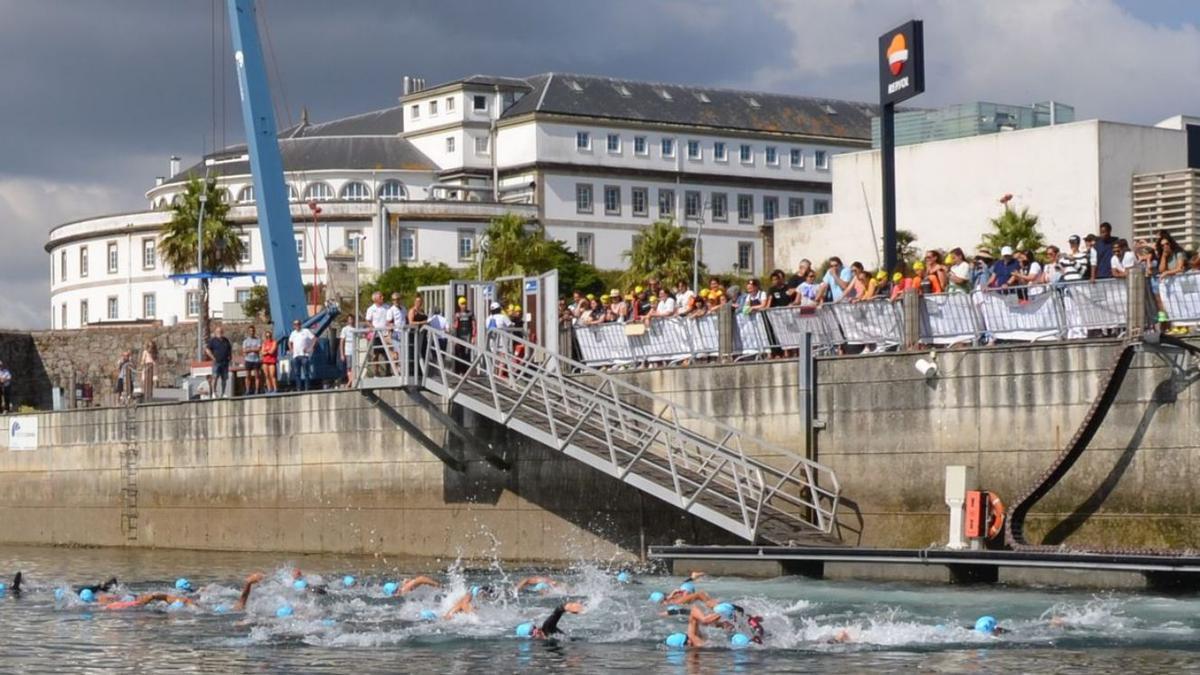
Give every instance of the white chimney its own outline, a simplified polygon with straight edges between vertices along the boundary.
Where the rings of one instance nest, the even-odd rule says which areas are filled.
[[[179,174],[180,170],[180,158],[174,155],[170,157],[169,170],[169,176],[173,177]]]
[[[412,82],[410,76],[405,75],[402,80],[403,84],[402,90],[404,97],[408,95],[413,92],[411,86]]]
[[[161,176],[159,176],[155,178],[155,187],[160,186],[164,184],[165,180],[165,178]]]

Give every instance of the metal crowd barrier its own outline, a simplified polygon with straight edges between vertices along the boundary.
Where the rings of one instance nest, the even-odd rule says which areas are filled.
[[[846,343],[852,345],[874,345],[878,347],[886,347],[898,345],[903,342],[903,308],[901,303],[881,298],[854,303],[835,303],[823,305],[821,311],[831,311],[840,327]]]
[[[1128,294],[1128,283],[1123,279],[1114,278],[1095,281],[1083,281],[1062,283],[1057,286],[1058,294],[1063,306],[1063,315],[1068,337],[1084,337],[1089,330],[1111,330],[1125,328],[1127,320]]]
[[[820,352],[831,352],[846,342],[834,313],[827,311],[818,311],[818,308],[804,308],[797,306],[789,306],[769,309],[750,315],[764,317],[769,326],[773,339],[769,345],[786,350],[799,348],[804,332],[812,333],[814,347]]]
[[[1060,304],[1052,287],[1043,285],[1014,288],[986,289],[974,291],[972,297],[985,329],[995,340],[1032,341],[1064,337],[1065,328]]]
[[[1159,282],[1159,294],[1163,303],[1163,308],[1173,325],[1200,325],[1200,272],[1189,272],[1182,274],[1161,278]]]
[[[971,297],[966,293],[925,294],[921,299],[920,335],[922,343],[945,346],[964,343],[977,343],[982,332],[980,320]]]

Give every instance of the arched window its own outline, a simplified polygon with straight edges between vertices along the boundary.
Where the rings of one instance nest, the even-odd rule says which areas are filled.
[[[319,182],[310,183],[305,189],[304,196],[305,201],[312,200],[331,200],[335,197],[332,189],[327,183]]]
[[[400,181],[394,180],[388,180],[380,186],[379,191],[380,198],[385,201],[398,201],[406,199],[407,196],[406,189]]]
[[[239,191],[237,201],[239,203],[253,203],[255,199],[254,192],[254,185],[249,185],[244,187]]]
[[[179,194],[174,194],[172,197],[170,202],[172,206],[179,206],[182,202],[182,196]]]
[[[299,202],[299,194],[294,184],[288,183],[289,200],[293,202]]]
[[[232,195],[228,189],[219,189],[220,199],[224,204],[228,205],[233,203]]]
[[[357,181],[353,181],[345,184],[342,189],[341,194],[341,198],[345,200],[356,201],[366,201],[371,199],[370,189],[366,184]]]

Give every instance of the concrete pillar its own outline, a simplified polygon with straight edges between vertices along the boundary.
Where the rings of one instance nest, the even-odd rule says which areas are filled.
[[[920,319],[921,299],[919,294],[914,292],[906,292],[902,297],[902,304],[904,315],[904,320],[902,325],[903,335],[903,344],[906,349],[911,349],[920,343]]]
[[[736,321],[734,316],[732,303],[727,303],[719,307],[717,314],[718,346],[719,357],[722,362],[732,361],[735,347],[735,342]]]
[[[1129,270],[1126,278],[1127,286],[1127,318],[1126,335],[1128,339],[1138,339],[1147,328],[1147,313],[1148,295],[1146,285],[1147,281],[1143,268],[1135,267]]]

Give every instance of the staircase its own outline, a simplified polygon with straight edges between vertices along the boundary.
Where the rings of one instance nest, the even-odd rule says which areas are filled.
[[[489,337],[489,350],[427,328],[402,340],[416,342],[423,357],[418,369],[409,369],[402,361],[407,349],[386,349],[391,372],[413,377],[402,383],[418,385],[452,403],[456,403],[751,542],[785,545],[826,545],[839,543],[833,535],[839,492],[836,476],[825,466],[711,420],[659,396],[509,334],[493,332]],[[395,386],[407,378],[391,375],[359,380],[362,387]]]

